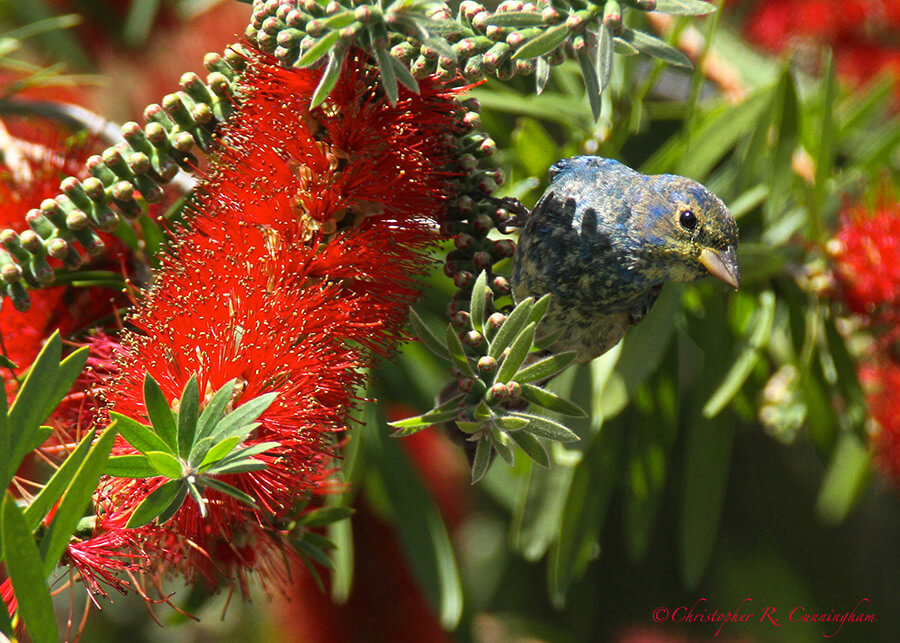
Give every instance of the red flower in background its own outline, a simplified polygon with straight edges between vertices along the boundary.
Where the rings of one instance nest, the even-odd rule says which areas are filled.
[[[745,33],[749,39],[772,51],[779,52],[786,47],[807,44],[816,46],[827,45],[833,47],[838,73],[857,82],[865,82],[887,70],[900,77],[900,47],[896,35],[900,27],[900,4],[894,0],[764,0],[753,4],[745,25]]]
[[[871,417],[879,424],[872,440],[872,444],[877,461],[885,472],[892,477],[896,483],[900,485],[900,394],[900,364],[885,356],[876,364],[865,367],[860,371],[861,379],[869,390],[868,399]]]
[[[900,204],[884,205],[874,213],[861,205],[844,216],[842,225],[829,247],[834,265],[834,275],[838,285],[837,295],[855,313],[881,320],[898,320],[900,301]]]
[[[353,407],[362,371],[377,355],[389,352],[400,335],[408,308],[420,294],[419,276],[430,262],[425,252],[437,238],[435,223],[449,187],[442,169],[451,157],[447,137],[452,131],[456,109],[454,100],[426,81],[419,96],[405,91],[396,106],[389,105],[380,90],[377,74],[360,55],[348,58],[339,83],[321,109],[307,108],[321,72],[281,69],[261,54],[253,54],[245,78],[241,110],[222,132],[222,148],[192,207],[187,229],[177,231],[173,252],[164,256],[153,286],[128,319],[134,330],[126,331],[104,367],[111,375],[100,390],[111,410],[141,420],[146,414],[141,387],[148,372],[159,384],[171,405],[177,401],[187,381],[196,374],[202,401],[230,380],[238,381],[230,405],[236,407],[267,392],[279,393],[244,445],[274,442],[278,444],[256,458],[268,464],[263,470],[221,476],[222,480],[253,496],[257,509],[208,488],[209,515],[202,517],[195,503],[186,501],[168,523],[146,527],[145,539],[159,543],[162,563],[190,576],[243,578],[245,569],[277,568],[287,547],[284,525],[296,516],[298,501],[330,489],[331,458]],[[166,479],[112,478],[102,484],[95,499],[101,520],[107,512],[129,512]],[[113,454],[135,453],[133,447],[120,438]]]

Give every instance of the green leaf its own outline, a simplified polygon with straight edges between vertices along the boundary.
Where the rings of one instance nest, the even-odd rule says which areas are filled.
[[[529,11],[509,11],[507,12],[497,13],[491,16],[487,19],[486,24],[495,26],[506,27],[526,27],[539,26],[543,24],[543,19],[541,13]]]
[[[319,38],[300,58],[294,65],[295,67],[302,68],[308,67],[314,64],[327,54],[331,56],[328,65],[330,67],[335,55],[334,47],[338,42],[340,35],[337,30],[332,30],[325,35]],[[323,80],[327,74],[323,75]]]
[[[596,72],[595,64],[588,52],[583,49],[577,53],[577,58],[581,71],[586,93],[590,104],[592,114],[595,121],[599,120],[602,107],[601,94],[602,88]]]
[[[265,462],[248,457],[247,458],[232,460],[216,463],[203,471],[208,475],[220,475],[242,473],[264,470],[268,466]]]
[[[304,537],[300,539],[292,539],[292,543],[299,553],[308,557],[326,568],[331,569],[333,565],[332,561],[322,549],[317,545],[310,542],[308,538],[308,534],[304,534]]]
[[[330,506],[313,510],[306,513],[302,516],[299,522],[306,527],[318,527],[328,525],[338,521],[351,517],[355,512],[353,508],[345,506]]]
[[[444,404],[424,414],[389,423],[396,431],[392,433],[392,437],[406,437],[430,426],[455,419],[459,413],[459,401],[462,396],[457,396]]]
[[[657,0],[654,11],[675,15],[699,16],[708,14],[716,11],[717,7],[712,3],[701,0]]]
[[[177,432],[175,416],[170,407],[169,403],[158,384],[148,372],[144,378],[143,390],[144,400],[150,422],[155,432],[169,447],[166,451],[176,454],[177,442]],[[153,447],[153,450],[165,450]]]
[[[260,395],[238,406],[221,420],[212,431],[211,436],[217,438],[237,436],[244,438],[253,430],[247,427],[256,421],[269,407],[278,395],[277,391]]]
[[[598,33],[594,35],[597,40],[597,48],[595,54],[595,72],[599,85],[599,91],[602,93],[609,85],[611,79],[613,64],[614,40],[611,31],[607,25],[601,24]]]
[[[512,60],[533,58],[547,54],[565,42],[570,33],[568,27],[564,23],[547,28],[543,32],[522,45],[512,56]]]
[[[253,508],[257,508],[258,506],[254,498],[245,492],[219,480],[207,477],[202,477],[202,484],[221,493],[228,495],[243,502]]]
[[[521,412],[515,412],[510,415],[529,420],[529,425],[524,429],[539,436],[544,437],[561,442],[574,442],[580,439],[576,434],[563,425],[544,417]]]
[[[652,56],[676,66],[692,69],[693,65],[689,58],[679,50],[660,39],[645,32],[624,27],[619,36],[626,42],[632,45],[641,52]]]
[[[558,353],[534,363],[518,371],[513,378],[516,382],[524,383],[552,377],[564,370],[574,361],[577,356],[577,352],[566,352],[562,353]]]
[[[505,431],[510,432],[517,432],[526,427],[530,421],[526,419],[508,415],[494,418],[493,422],[499,427]]]
[[[496,374],[495,381],[501,383],[508,383],[517,372],[528,355],[532,347],[536,326],[534,322],[531,322],[521,331],[512,343],[506,356],[502,361]]]
[[[173,479],[183,478],[184,472],[181,461],[176,457],[171,454],[160,451],[149,451],[144,454],[149,462],[160,475]]]
[[[165,512],[167,518],[171,518],[181,505],[187,493],[187,488],[179,478],[178,480],[169,480],[151,493],[136,507],[126,524],[126,528],[134,528],[142,526],[151,522]],[[169,511],[174,504],[174,511]],[[166,521],[161,519],[160,523]]]
[[[187,479],[182,479],[177,481],[171,481],[178,483],[175,496],[162,510],[156,518],[157,524],[163,524],[172,519],[182,506],[189,492],[189,487]]]
[[[465,350],[452,324],[448,324],[446,331],[446,342],[451,358],[452,362],[461,372],[470,377],[477,377],[466,355]]]
[[[474,330],[484,334],[485,309],[486,299],[487,293],[491,292],[487,287],[487,272],[483,270],[479,273],[473,286],[470,298],[470,321]]]
[[[471,478],[471,482],[473,485],[480,481],[488,470],[492,460],[492,444],[490,439],[484,434],[477,442],[476,450],[472,465]]]
[[[530,458],[542,467],[549,468],[549,457],[545,447],[541,441],[532,434],[526,431],[515,431],[507,434],[510,439]]]
[[[108,459],[104,473],[109,476],[131,478],[142,478],[155,477],[159,475],[158,470],[153,466],[145,455],[131,455],[113,456]]]
[[[743,385],[755,366],[760,356],[760,352],[766,345],[772,330],[774,320],[776,300],[773,291],[766,291],[760,295],[757,313],[746,344],[718,388],[712,395],[703,408],[703,416],[707,418],[714,418],[741,389]]]
[[[539,57],[536,63],[535,78],[535,92],[539,97],[543,92],[549,79],[551,67],[548,61],[544,57]]]
[[[330,51],[328,61],[320,81],[313,94],[310,105],[310,109],[314,109],[322,104],[327,98],[339,78],[345,56],[345,49],[338,49]]]
[[[764,205],[765,220],[770,223],[782,217],[791,197],[791,188],[796,176],[791,168],[791,162],[799,141],[800,109],[796,86],[790,66],[786,64],[779,80],[772,115],[776,136],[773,155],[769,164],[770,170],[770,194]]]
[[[580,463],[576,467],[565,501],[558,527],[558,537],[548,558],[548,578],[551,600],[559,609],[563,606],[567,592],[572,582],[583,574],[588,564],[593,558],[606,517],[610,501],[618,479],[625,433],[623,423],[615,422],[606,425],[593,439]]]
[[[551,299],[550,293],[544,295],[535,302],[531,309],[528,317],[529,321],[535,322],[537,325],[541,322],[549,307]]]
[[[174,453],[169,445],[158,435],[150,428],[128,417],[112,411],[110,414],[111,419],[115,420],[118,431],[124,439],[140,452],[145,454],[150,451],[154,451],[167,452],[174,455]]]
[[[219,461],[230,453],[241,443],[243,438],[240,436],[231,436],[220,441],[210,448],[205,456],[198,466],[201,472]],[[211,442],[213,438],[208,438]]]
[[[715,422],[694,416],[686,428],[687,438],[682,489],[681,531],[682,577],[686,587],[693,589],[699,585],[714,548],[725,497],[731,458],[731,451],[735,429],[734,422]]]
[[[574,403],[551,392],[543,388],[529,384],[522,384],[522,390],[521,397],[531,403],[557,413],[564,415],[583,418],[588,416],[584,410]]]
[[[817,514],[828,524],[835,525],[844,520],[865,487],[865,482],[870,472],[870,458],[866,447],[855,434],[843,432],[834,450],[823,480],[816,503]]]
[[[232,379],[224,384],[213,396],[206,405],[197,422],[197,428],[196,441],[199,442],[199,440],[210,435],[213,429],[223,417],[233,394],[236,380]]]
[[[420,89],[418,85],[418,82],[409,70],[408,67],[392,56],[390,58],[394,71],[396,77],[398,81],[415,94],[420,94]]]
[[[525,326],[531,321],[530,317],[534,304],[533,299],[529,297],[518,303],[501,326],[493,340],[491,341],[488,354],[495,359],[499,359],[501,354],[520,333]]]
[[[390,105],[395,106],[399,96],[397,80],[394,70],[393,60],[387,47],[375,47],[374,51],[382,82],[385,93],[388,98]]]
[[[98,437],[61,498],[47,532],[41,540],[40,548],[43,559],[43,567],[45,575],[49,576],[64,552],[97,487],[99,479],[104,470],[117,433],[116,422],[112,422]]]
[[[181,396],[177,418],[177,436],[178,454],[183,458],[187,458],[194,443],[198,425],[200,400],[199,395],[199,388],[196,373],[190,377],[184,388]]]
[[[201,518],[206,518],[208,514],[208,502],[203,496],[202,492],[197,483],[199,482],[196,477],[190,476],[182,479],[188,493],[191,497],[198,508]]]
[[[425,346],[433,353],[439,357],[448,360],[450,359],[450,354],[446,344],[436,334],[432,332],[413,308],[409,308],[409,318],[415,334]]]
[[[365,429],[356,434],[362,438],[367,465],[366,478],[375,478],[383,489],[388,513],[400,538],[407,559],[426,596],[436,612],[443,628],[451,630],[457,626],[463,611],[463,592],[454,551],[440,512],[422,479],[401,448],[398,441],[389,439],[378,428],[383,425],[383,418],[373,404],[369,406]],[[379,397],[375,391],[370,393],[372,397]]]
[[[7,493],[4,498],[2,508],[2,539],[6,570],[12,585],[15,596],[18,602],[17,612],[35,643],[58,643],[59,636],[52,602],[40,555],[22,512],[11,495]]]
[[[91,429],[82,439],[76,447],[66,458],[40,492],[24,510],[24,515],[28,526],[31,531],[35,530],[47,514],[57,502],[70,484],[89,451],[95,435],[95,431]]]

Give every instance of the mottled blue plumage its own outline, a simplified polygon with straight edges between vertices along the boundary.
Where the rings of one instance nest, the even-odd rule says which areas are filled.
[[[737,289],[740,277],[736,257],[737,225],[722,201],[696,181],[675,175],[643,175],[614,160],[588,156],[560,160],[550,171],[551,184],[528,218],[519,238],[512,283],[516,300],[551,293],[551,304],[542,332],[561,332],[553,350],[576,350],[581,360],[593,359],[616,344],[630,326],[640,321],[648,312],[666,281],[690,281],[711,273]]]

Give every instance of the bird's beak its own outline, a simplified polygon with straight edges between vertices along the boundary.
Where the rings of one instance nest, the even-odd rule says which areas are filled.
[[[725,282],[734,288],[739,290],[740,282],[740,274],[736,251],[736,247],[732,245],[723,251],[709,248],[703,248],[699,257],[699,262],[708,270],[710,274]]]

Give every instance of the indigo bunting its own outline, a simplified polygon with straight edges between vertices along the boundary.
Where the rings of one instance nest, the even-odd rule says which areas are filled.
[[[560,333],[552,347],[552,351],[575,350],[580,361],[587,361],[606,352],[621,339],[629,327],[644,319],[666,281],[689,281],[711,274],[733,287],[739,288],[739,269],[736,253],[738,231],[734,219],[722,201],[697,181],[674,175],[643,175],[616,161],[592,156],[582,156],[559,161],[550,169],[551,184],[526,221],[519,239],[512,280],[515,299],[552,293],[550,307],[542,325],[541,334]]]

